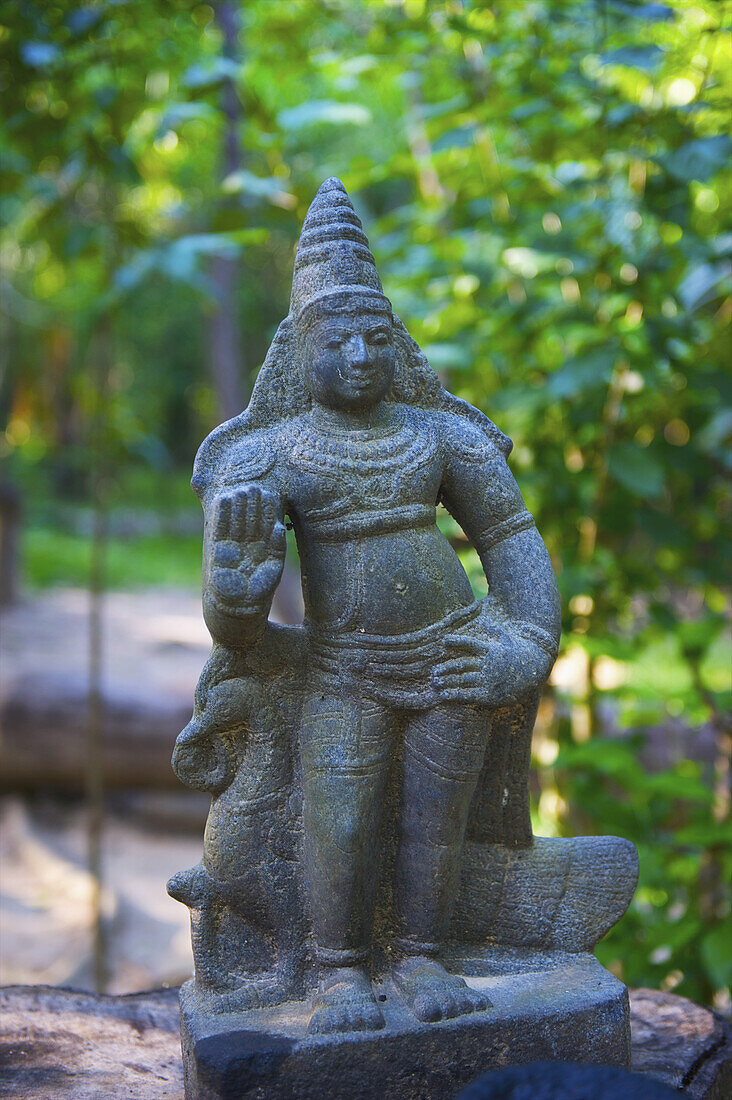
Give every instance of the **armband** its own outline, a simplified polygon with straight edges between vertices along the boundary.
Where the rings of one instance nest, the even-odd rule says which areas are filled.
[[[491,549],[496,545],[520,532],[531,528],[535,526],[533,517],[526,509],[516,514],[483,531],[478,539],[479,549],[486,550]]]

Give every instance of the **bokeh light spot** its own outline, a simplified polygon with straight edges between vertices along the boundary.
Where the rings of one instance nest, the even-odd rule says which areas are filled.
[[[683,446],[688,443],[690,436],[690,430],[686,422],[678,418],[674,418],[665,425],[664,432],[664,437],[668,443],[674,446]]]
[[[697,208],[704,213],[713,213],[719,208],[720,202],[719,198],[716,192],[710,188],[701,188],[697,193],[694,201]]]
[[[691,102],[696,94],[696,85],[690,79],[683,77],[679,77],[672,80],[666,87],[664,97],[667,103],[672,106],[683,106]]]

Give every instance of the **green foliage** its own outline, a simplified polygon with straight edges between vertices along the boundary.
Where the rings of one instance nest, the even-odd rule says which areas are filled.
[[[200,585],[201,569],[201,535],[154,535],[129,538],[112,537],[106,542],[105,563],[105,581],[110,588],[124,588],[165,584],[169,586],[191,589]],[[89,577],[91,546],[87,537],[37,525],[24,534],[24,565],[32,583],[38,586],[59,585],[87,586]]]
[[[713,792],[699,765],[685,760],[671,768],[648,774],[639,761],[642,749],[639,737],[609,743],[600,739],[565,746],[557,761],[560,788],[575,807],[574,827],[589,830],[601,822],[636,843],[640,859],[640,882],[629,913],[598,947],[600,960],[627,981],[655,988],[666,984],[698,1000],[729,985],[729,920],[718,900],[732,878],[732,822],[716,823],[713,814]]]
[[[0,20],[0,74],[5,110],[1,128],[5,377],[0,390],[0,444],[17,479],[56,493],[83,492],[101,332],[113,348],[105,398],[106,491],[112,508],[119,479],[133,469],[141,482],[184,467],[215,418],[215,395],[206,367],[211,265],[220,257],[237,256],[243,371],[251,381],[287,304],[293,244],[308,202],[324,176],[339,174],[364,217],[384,283],[398,313],[452,389],[489,413],[515,441],[512,464],[557,567],[564,608],[564,643],[537,740],[540,826],[553,831],[616,831],[637,840],[643,877],[635,908],[602,948],[628,981],[661,984],[722,1004],[730,966],[722,929],[729,916],[729,795],[724,790],[731,704],[729,645],[721,631],[729,575],[730,435],[729,325],[732,318],[732,249],[729,115],[732,96],[732,5],[726,0],[536,0],[521,5],[468,0],[254,0],[241,7],[241,61],[226,55],[214,8],[205,4],[133,0],[120,4],[6,1]],[[712,756],[649,773],[625,731],[680,723],[712,729]],[[221,179],[226,88],[237,93],[244,166]],[[49,528],[30,537],[29,552],[37,577],[60,579],[62,548],[49,566]],[[162,547],[160,581],[176,572]],[[74,549],[65,575],[82,579]],[[471,577],[478,571],[467,545],[462,555]]]

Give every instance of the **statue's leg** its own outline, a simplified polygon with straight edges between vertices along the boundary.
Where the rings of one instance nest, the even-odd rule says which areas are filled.
[[[529,786],[532,735],[541,693],[535,690],[519,701],[484,714],[486,723],[490,723],[490,738],[468,825],[468,839],[484,844],[501,845],[512,848],[529,848],[532,843]]]
[[[304,702],[300,739],[302,763],[305,878],[316,960],[321,968],[321,981],[310,1022],[311,1031],[368,1030],[383,1026],[383,1018],[376,1003],[365,968],[369,953],[378,855],[377,838],[393,738],[394,718],[384,707],[354,695],[335,696],[323,693],[313,695]]]
[[[476,708],[460,704],[446,704],[428,711],[419,712],[406,721],[400,826],[395,873],[395,898],[401,933],[396,945],[402,956],[394,971],[395,980],[410,1007],[421,1020],[432,1021],[490,1007],[486,997],[470,989],[462,979],[447,972],[438,959],[440,945],[444,942],[458,887],[460,860],[470,804],[482,766],[487,730],[484,715]]]

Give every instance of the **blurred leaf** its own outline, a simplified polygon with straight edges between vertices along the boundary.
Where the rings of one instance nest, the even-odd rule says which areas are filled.
[[[729,164],[732,147],[732,140],[727,134],[720,134],[689,141],[673,152],[655,158],[671,175],[683,182],[699,181],[704,182],[724,166]]]
[[[702,655],[724,628],[726,621],[722,615],[717,616],[708,614],[700,618],[681,622],[677,624],[677,633],[683,651],[698,655]]]
[[[456,343],[431,343],[422,345],[423,351],[433,369],[438,371],[455,369],[461,370],[471,367],[471,360],[464,346]]]
[[[156,254],[154,250],[138,251],[134,257],[126,264],[121,266],[115,273],[114,279],[116,288],[123,292],[128,292],[136,287],[156,266]]]
[[[86,34],[101,23],[105,17],[105,13],[102,6],[97,7],[79,7],[69,13],[66,17],[65,22],[72,34],[80,36]]]
[[[51,42],[31,41],[21,43],[20,48],[20,54],[23,60],[28,66],[39,69],[45,68],[53,63],[61,54],[60,48]]]
[[[227,194],[249,195],[258,198],[263,198],[276,205],[291,209],[295,204],[295,198],[283,185],[283,181],[275,177],[260,178],[243,168],[225,177],[222,183],[222,189]]]
[[[571,360],[549,377],[546,388],[552,397],[560,400],[573,398],[608,384],[612,375],[614,364],[617,358],[617,350],[613,348],[598,348],[580,357]]]
[[[713,415],[705,427],[695,435],[696,445],[702,450],[711,454],[720,454],[725,446],[732,444],[732,408],[723,408]]]
[[[661,495],[664,485],[664,471],[660,463],[645,449],[631,443],[617,443],[609,450],[609,471],[612,477],[627,490],[639,497],[655,498]]]
[[[185,87],[198,90],[212,87],[226,79],[236,80],[240,72],[240,65],[230,58],[220,56],[211,59],[205,63],[198,63],[190,66],[183,75],[182,82]]]
[[[633,0],[610,0],[608,6],[622,15],[641,19],[647,22],[662,21],[671,21],[676,17],[673,10],[668,4],[651,2],[646,3]]]
[[[656,69],[663,57],[663,51],[658,45],[645,45],[641,46],[629,45],[600,55],[604,64],[612,64],[621,65],[646,71],[652,71]]]
[[[371,121],[372,115],[368,107],[355,103],[343,103],[332,100],[314,100],[303,103],[296,107],[281,111],[278,116],[278,123],[285,130],[295,131],[306,127],[324,123],[336,125],[348,124],[358,126],[365,125]]]
[[[170,243],[165,251],[165,266],[173,275],[184,276],[193,271],[193,266],[201,257],[210,256],[216,256],[234,258],[239,252],[239,245],[227,235],[202,233],[184,236]]]
[[[200,119],[206,121],[212,120],[217,117],[217,112],[211,105],[200,101],[190,102],[175,103],[168,106],[162,114],[157,129],[156,137],[161,137],[170,130],[175,130],[184,123],[193,119]]]
[[[729,279],[732,274],[732,264],[728,260],[714,264],[706,263],[695,266],[685,275],[678,288],[678,294],[681,301],[688,310],[692,311],[697,309],[725,291],[724,282]]]
[[[239,254],[241,242],[234,239],[234,234],[190,234],[163,246],[138,252],[132,261],[118,269],[115,278],[116,289],[128,293],[155,271],[175,280],[188,282],[203,289],[207,284],[200,276],[200,261],[211,256],[234,258]]]
[[[721,925],[704,935],[701,944],[701,953],[705,968],[715,986],[719,988],[729,987],[732,982],[732,937],[728,926]]]
[[[476,128],[475,124],[467,124],[444,132],[434,141],[433,148],[436,153],[454,148],[466,148],[472,146],[475,140]]]
[[[115,176],[120,180],[127,184],[135,185],[141,182],[141,177],[135,162],[126,150],[122,147],[110,144],[106,149],[109,162],[113,169]]]

